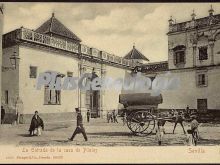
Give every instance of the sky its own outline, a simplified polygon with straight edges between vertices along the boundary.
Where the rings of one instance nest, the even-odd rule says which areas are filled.
[[[190,20],[193,8],[198,18],[208,16],[208,11],[210,8],[211,3],[41,3],[29,3],[4,3],[5,12],[4,10],[4,33],[6,33],[22,26],[29,29],[36,29],[43,23],[50,18],[53,12],[55,13],[55,17],[59,20],[69,29],[77,35],[81,39],[83,44],[120,56],[124,56],[132,49],[133,45],[141,52],[152,62],[164,61],[167,60],[168,54],[168,38],[166,34],[168,31],[168,21],[171,15],[173,16],[177,23]],[[212,3],[213,9],[215,10],[215,14],[220,14],[220,3]]]

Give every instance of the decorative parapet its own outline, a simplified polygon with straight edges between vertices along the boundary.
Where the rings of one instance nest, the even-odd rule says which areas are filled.
[[[22,28],[21,29],[21,39],[27,41],[36,43],[48,46],[55,48],[64,50],[69,51],[75,53],[79,53],[79,45],[75,43],[61,39],[60,39],[46,35],[38,33],[28,29]]]
[[[151,63],[145,64],[140,66],[141,70],[141,72],[146,73],[154,72],[163,71],[167,71],[168,69],[168,61],[163,61],[165,62]]]
[[[108,63],[111,63],[120,65],[131,68],[135,67],[136,65],[135,63],[131,61],[115,55],[108,53],[104,51],[101,51],[95,48],[91,48],[83,44],[80,44],[69,41],[62,39],[35,32],[35,31],[31,30],[21,27],[21,28],[8,33],[4,35],[3,40],[3,47],[7,47],[22,41],[38,44],[54,48],[63,50],[74,53],[79,55],[90,56],[91,58],[94,57]]]
[[[216,15],[206,17],[193,20],[185,22],[179,23],[175,23],[171,25],[170,25],[168,34],[175,32],[184,31],[188,29],[196,29],[196,28],[198,29],[208,27],[211,25],[215,24],[219,24],[220,22],[220,14]]]

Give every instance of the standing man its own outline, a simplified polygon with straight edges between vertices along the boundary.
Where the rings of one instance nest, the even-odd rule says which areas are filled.
[[[109,124],[111,117],[111,116],[110,112],[107,112],[107,121]]]
[[[116,121],[118,123],[117,119],[117,115],[115,110],[113,110],[112,115],[114,124]]]
[[[6,110],[2,107],[4,106],[1,106],[1,124],[4,124],[5,111]]]
[[[189,105],[187,105],[186,109],[186,113],[185,118],[189,119],[190,117],[190,112]]]
[[[90,120],[90,112],[91,111],[87,110],[87,122],[91,121]]]
[[[73,141],[73,140],[76,135],[77,134],[82,133],[85,140],[86,141],[88,141],[87,134],[86,136],[85,130],[83,126],[83,119],[80,111],[79,108],[75,108],[77,115],[77,126],[71,138],[68,139],[72,141]]]

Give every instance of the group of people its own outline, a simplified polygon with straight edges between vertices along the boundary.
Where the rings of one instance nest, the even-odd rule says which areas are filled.
[[[199,134],[198,128],[199,124],[197,120],[197,116],[194,114],[188,112],[187,121],[190,122],[190,129],[187,129],[187,131],[185,131],[183,124],[184,119],[186,119],[185,116],[185,115],[187,115],[182,112],[178,112],[173,110],[169,113],[172,115],[173,119],[175,122],[174,128],[173,131],[173,135],[177,124],[180,123],[181,127],[182,126],[185,137],[185,144],[188,145],[197,145],[197,142],[199,138],[198,132]],[[163,120],[158,120],[157,125],[155,131],[156,129],[156,138],[158,142],[158,145],[161,145],[162,143],[163,137],[165,133],[165,129],[164,126],[165,124]],[[188,105],[187,108],[188,110]]]
[[[197,145],[197,141],[199,137],[198,132],[198,128],[199,124],[197,120],[197,116],[193,115],[191,116],[190,117],[191,121],[190,122],[190,129],[187,129],[186,133],[182,124],[185,136],[185,144],[190,145]],[[44,130],[44,123],[40,116],[38,115],[38,111],[35,111],[35,113],[33,117],[32,118],[29,130],[30,134],[30,136],[36,135],[40,136],[41,134],[41,129]],[[88,141],[88,137],[87,137],[85,129],[83,125],[83,118],[80,110],[78,109],[80,108],[75,108],[77,116],[77,119],[76,128],[73,133],[71,137],[67,140],[73,141],[74,137],[78,134],[82,133],[83,137],[84,137],[85,141]],[[163,120],[158,119],[157,124],[155,129],[156,133],[156,138],[158,142],[158,145],[162,145],[162,142],[164,137],[165,131],[164,124]],[[117,122],[116,114],[115,110],[111,113],[108,112],[108,113],[107,119],[109,123],[111,119],[112,122]],[[182,116],[184,114],[178,113],[177,114],[173,116],[177,119],[176,120],[180,117],[178,116]],[[87,111],[87,121],[89,122],[90,113],[91,112]],[[174,128],[173,133],[176,127],[176,122]],[[181,120],[183,121],[183,117]]]
[[[118,123],[116,111],[114,110],[111,112],[107,112],[107,121],[109,124],[111,120],[112,123]]]
[[[32,118],[29,130],[29,135],[32,136],[36,135],[39,136],[41,135],[41,129],[44,130],[44,123],[42,119],[38,114],[38,111],[35,111],[35,113],[33,117]],[[80,108],[75,108],[77,116],[77,125],[75,130],[72,135],[68,140],[73,141],[74,138],[77,134],[82,133],[85,140],[86,141],[88,140],[83,124],[83,118],[80,110],[78,109]],[[88,114],[87,112],[87,121],[89,122],[90,115],[90,111]]]

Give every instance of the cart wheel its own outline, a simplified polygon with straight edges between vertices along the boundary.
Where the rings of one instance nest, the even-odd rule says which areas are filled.
[[[127,125],[130,130],[135,134],[137,135],[144,134],[142,135],[147,135],[151,134],[155,127],[155,120],[153,116],[150,112],[146,111],[138,111],[133,113],[132,113],[128,116],[127,121]]]

